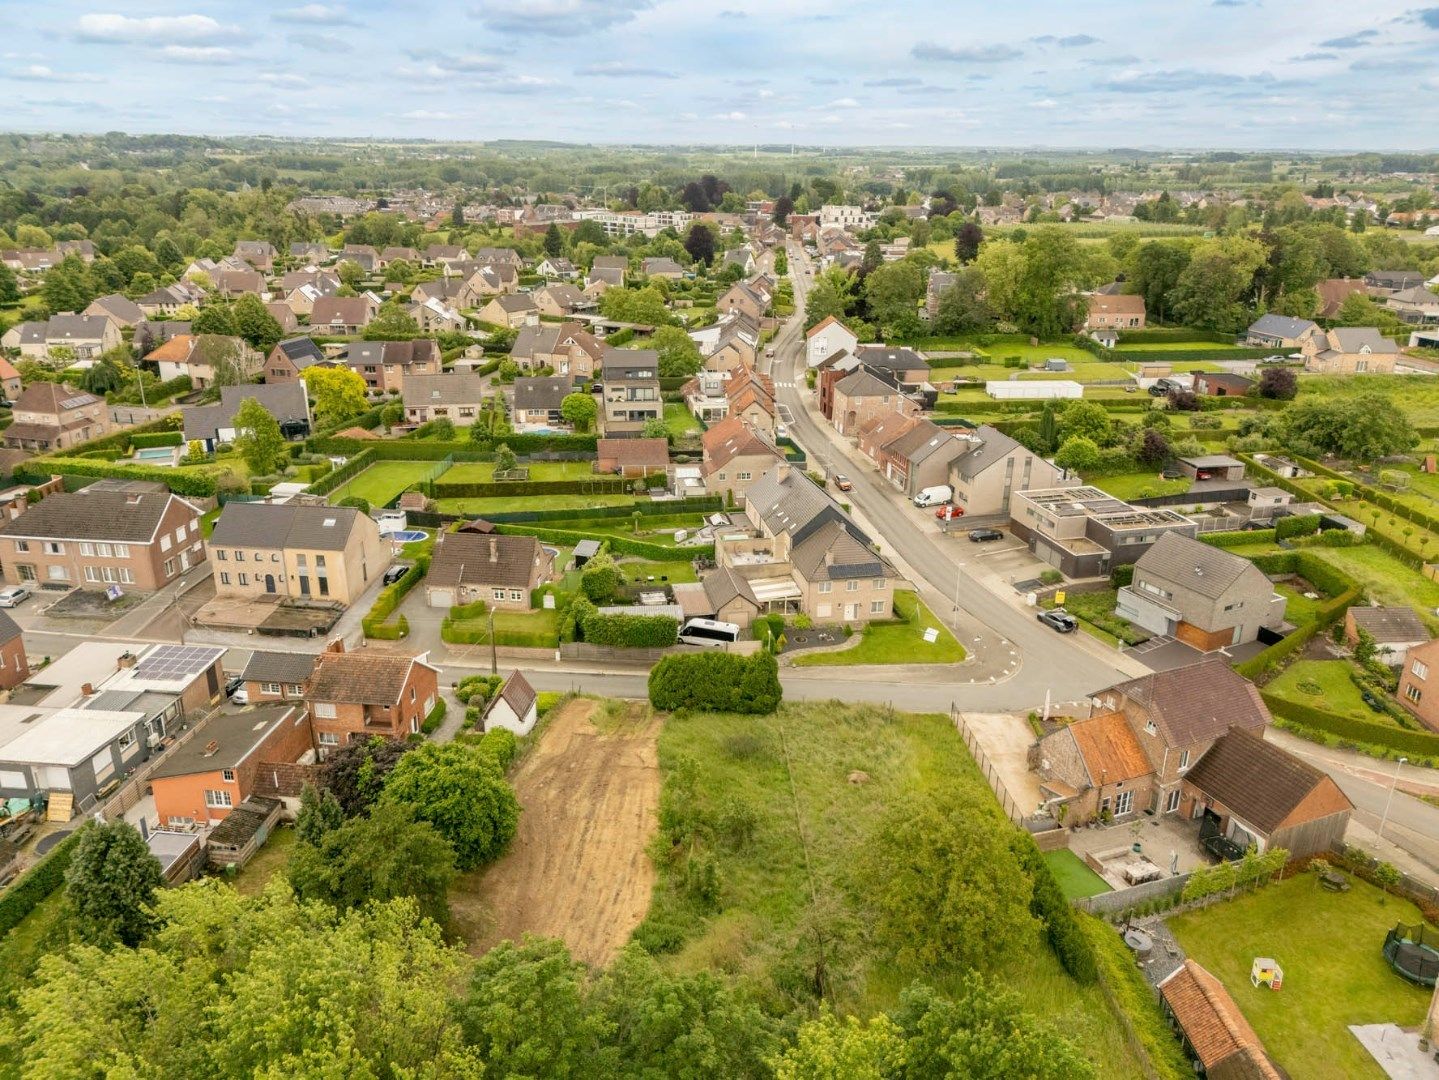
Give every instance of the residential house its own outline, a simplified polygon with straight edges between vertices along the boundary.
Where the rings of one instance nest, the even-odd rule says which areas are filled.
[[[1378,297],[1425,285],[1426,274],[1419,270],[1373,270],[1366,273],[1363,279],[1371,294]]]
[[[364,379],[368,394],[391,394],[403,391],[407,380],[421,376],[436,376],[442,373],[442,357],[436,342],[430,339],[418,338],[404,341],[355,341],[347,346],[342,363]]]
[[[328,600],[347,606],[359,599],[389,564],[389,545],[372,519],[353,507],[332,507],[323,505],[227,502],[215,524],[208,544],[218,596],[256,597],[267,595],[309,600]]]
[[[524,266],[524,260],[518,251],[512,248],[486,247],[480,247],[474,252],[473,261],[485,265],[508,266],[518,271]],[[464,255],[462,251],[459,262],[464,260]]]
[[[742,420],[771,440],[775,439],[777,410],[774,381],[771,376],[760,374],[751,369],[741,369],[724,384],[726,403],[725,415]]]
[[[606,350],[604,345],[576,321],[558,324],[546,323],[526,324],[520,328],[510,354],[511,359],[523,370],[531,371],[548,368],[558,375],[568,376],[575,383],[591,380]]]
[[[526,678],[516,669],[504,682],[495,698],[491,701],[482,718],[481,730],[486,732],[499,728],[511,731],[518,736],[528,735],[533,729],[538,719],[538,695]]]
[[[458,308],[448,305],[442,300],[432,297],[406,307],[406,311],[416,322],[422,333],[429,334],[462,332],[467,330],[469,326],[468,321]]]
[[[641,478],[665,473],[669,465],[669,447],[666,438],[602,438],[597,440],[596,472],[635,478]]]
[[[265,357],[237,336],[179,334],[170,338],[144,357],[145,361],[156,363],[160,380],[165,381],[183,376],[188,377],[195,389],[211,387],[217,379],[217,367],[230,364],[242,379],[248,379],[263,370]]]
[[[427,266],[445,266],[458,262],[468,261],[471,257],[469,253],[464,247],[457,245],[445,245],[436,243],[428,246],[421,255],[421,261]]]
[[[531,611],[533,592],[554,578],[554,553],[532,536],[466,532],[443,532],[438,535],[429,570],[423,582],[429,607],[446,608],[482,601],[495,610]]]
[[[1091,294],[1087,299],[1087,315],[1084,325],[1084,331],[1107,330],[1139,330],[1144,328],[1146,317],[1144,298],[1136,294]]]
[[[133,326],[145,318],[145,312],[132,300],[119,293],[100,297],[91,302],[81,313],[86,316],[98,316],[108,318],[121,329]]]
[[[685,268],[673,259],[666,257],[647,257],[642,260],[641,268],[643,276],[647,278],[663,278],[669,280],[681,280],[685,274]]]
[[[324,244],[312,242],[294,242],[289,245],[289,254],[292,259],[304,264],[323,264],[331,258],[331,252]]]
[[[0,347],[17,350],[23,358],[53,361],[92,359],[122,344],[120,328],[108,315],[85,315],[61,314],[52,316],[45,322],[20,322],[0,336]]]
[[[574,391],[573,380],[566,376],[521,377],[514,380],[511,414],[512,426],[519,432],[542,430],[568,430],[571,426],[564,418],[561,411],[564,398]]]
[[[911,497],[925,488],[948,484],[951,463],[971,450],[970,445],[945,429],[928,420],[921,420],[899,437],[889,440],[879,450],[877,463],[881,475],[899,491]]]
[[[594,300],[570,283],[556,283],[538,287],[531,295],[540,314],[555,317],[567,317],[577,312],[593,310],[596,305]]]
[[[206,299],[205,291],[191,281],[182,280],[166,286],[162,286],[142,296],[136,302],[148,319],[166,319],[175,314],[181,307],[196,307],[204,303]]]
[[[366,274],[372,273],[380,269],[379,251],[372,245],[346,244],[338,256],[338,263],[348,262],[353,264]]]
[[[347,742],[368,739],[377,735],[399,740],[420,732],[424,721],[439,700],[439,669],[429,662],[427,653],[414,656],[368,647],[356,652],[345,652],[343,642],[336,639],[320,654],[311,679],[308,698],[311,723],[321,761]]]
[[[517,329],[533,317],[538,318],[539,310],[534,299],[526,294],[502,294],[494,297],[478,310],[478,319],[489,324]]]
[[[0,611],[0,690],[9,691],[29,678],[30,671],[21,628],[7,612]],[[5,541],[0,540],[0,549],[5,547]]]
[[[1316,288],[1319,303],[1316,317],[1323,319],[1333,319],[1337,317],[1346,299],[1356,293],[1363,295],[1368,295],[1368,287],[1363,278],[1336,278],[1323,280],[1317,283]]]
[[[575,280],[579,275],[579,270],[569,259],[560,257],[546,257],[539,262],[534,269],[535,274],[546,279],[558,278],[568,280]]]
[[[258,271],[246,267],[232,269],[224,268],[211,271],[209,275],[213,294],[221,299],[232,299],[245,294],[260,295],[265,291],[265,280]]]
[[[859,346],[859,340],[847,326],[831,315],[826,315],[824,319],[810,327],[804,336],[804,360],[809,367],[816,368],[837,352],[854,352]]]
[[[148,777],[157,816],[163,828],[205,827],[222,820],[253,794],[263,766],[276,763],[291,764],[313,752],[313,737],[307,707],[301,703],[271,705],[242,712],[223,712],[211,717],[187,743],[173,750]]]
[[[1304,367],[1306,372],[1329,374],[1388,374],[1393,372],[1400,352],[1398,345],[1375,328],[1344,327],[1331,329],[1321,336],[1307,342],[1303,350],[1305,355]]]
[[[755,272],[754,254],[748,246],[725,251],[721,260],[722,269],[733,265],[739,267],[743,275],[747,277]]]
[[[45,452],[71,448],[108,434],[112,428],[110,412],[103,398],[62,383],[37,381],[24,388],[13,401],[13,421],[3,432],[4,445],[9,448]]]
[[[379,253],[379,264],[383,269],[398,261],[404,261],[417,268],[421,263],[421,255],[415,248],[406,246],[388,246]]]
[[[1255,381],[1234,372],[1225,372],[1198,372],[1194,377],[1194,386],[1197,393],[1201,395],[1219,397],[1240,397],[1248,395],[1254,390]]]
[[[315,300],[310,317],[310,328],[312,333],[336,336],[352,336],[361,333],[375,317],[381,305],[378,297],[369,292],[355,297],[324,296]]]
[[[1281,847],[1294,858],[1328,854],[1343,838],[1354,806],[1328,774],[1263,737],[1262,731],[1235,725],[1216,739],[1181,780],[1181,815],[1211,823],[1200,836],[1219,835],[1242,851],[1254,846],[1260,853]]]
[[[1078,824],[1105,817],[1124,818],[1140,813],[1176,813],[1181,809],[1183,779],[1218,739],[1235,727],[1261,734],[1271,718],[1255,687],[1219,657],[1186,667],[1151,673],[1095,693],[1091,715],[1044,736],[1038,743],[1040,789],[1050,801],[1068,803],[1067,822]]]
[[[1404,322],[1411,325],[1429,326],[1439,324],[1439,295],[1421,285],[1387,295],[1383,301],[1384,306]]]
[[[877,416],[861,427],[857,437],[857,447],[860,452],[878,467],[883,450],[893,442],[922,422],[923,417],[892,411]]]
[[[923,388],[928,385],[930,365],[923,355],[910,348],[880,345],[860,345],[854,351],[854,355],[865,369],[907,390]]]
[[[872,420],[888,412],[896,411],[909,415],[918,415],[919,404],[895,387],[865,370],[857,370],[834,385],[832,422],[841,435],[857,437],[860,429]]]
[[[274,269],[274,265],[277,253],[273,245],[266,241],[242,241],[237,241],[233,253],[234,257],[242,260],[258,271],[269,272]]]
[[[721,420],[728,416],[729,403],[725,393],[729,381],[725,373],[702,371],[682,385],[681,391],[687,408],[696,418],[708,425]]]
[[[1172,531],[1160,536],[1135,563],[1132,582],[1118,591],[1116,614],[1156,634],[1172,636],[1204,652],[1255,641],[1263,632],[1277,641],[1279,627],[1283,626],[1286,600],[1253,562],[1233,553]]]
[[[626,256],[618,255],[599,255],[594,258],[586,285],[600,282],[613,287],[625,287],[630,262]]]
[[[465,284],[464,279],[455,277],[444,277],[430,281],[421,282],[415,285],[410,295],[412,300],[421,303],[430,299],[436,299],[450,306],[461,306]]]
[[[1288,350],[1299,350],[1308,342],[1322,336],[1320,328],[1311,320],[1273,314],[1265,314],[1248,327],[1245,338],[1246,344],[1255,347]]]
[[[711,426],[702,435],[702,458],[701,471],[706,491],[713,495],[723,494],[730,503],[744,505],[750,486],[784,457],[770,440],[741,417],[732,416]]]
[[[954,491],[953,502],[962,507],[970,517],[979,517],[1010,513],[1012,494],[1029,490],[1058,488],[1067,483],[1074,483],[1067,472],[987,423],[971,431],[956,433],[956,437],[965,449],[960,455],[951,459],[947,479],[934,480],[933,484],[948,483]],[[916,492],[927,484],[912,487]]]
[[[763,319],[769,307],[769,300],[745,282],[736,282],[717,298],[715,305],[716,311],[722,314],[740,313],[757,323]]]
[[[699,333],[705,336],[706,344],[701,346],[705,370],[731,375],[741,370],[753,368],[757,361],[761,335],[759,324],[743,313],[738,311],[722,318],[719,322]]]
[[[1031,552],[1070,579],[1107,576],[1112,566],[1132,564],[1163,535],[1174,531],[1193,537],[1198,531],[1197,523],[1171,509],[1132,506],[1095,487],[1085,485],[1016,491],[1011,494],[1010,527],[1015,536],[1026,542]]]
[[[485,379],[471,371],[456,371],[442,374],[410,375],[405,379],[402,395],[406,421],[413,424],[420,424],[439,419],[448,419],[458,427],[470,427],[483,410],[486,398]]]
[[[200,508],[167,490],[163,484],[105,479],[72,493],[53,493],[14,519],[0,524],[0,562],[5,580],[11,584],[50,584],[99,589],[115,584],[130,590],[152,591],[164,586],[207,557],[200,535]]]
[[[516,267],[504,264],[482,265],[466,263],[452,265],[447,272],[464,275],[461,290],[457,298],[457,305],[464,307],[479,307],[488,297],[516,293],[519,287],[519,275]]]
[[[862,369],[858,360],[854,355],[846,350],[841,350],[830,355],[815,369],[816,377],[815,391],[821,414],[832,421],[834,414],[834,389],[839,382]]]
[[[267,383],[293,382],[300,379],[304,371],[315,365],[328,366],[328,362],[320,348],[307,335],[279,341],[272,349],[265,363],[264,376]]]
[[[1274,1066],[1258,1036],[1229,992],[1219,980],[1192,958],[1185,961],[1157,984],[1166,1012],[1180,1031],[1186,1051],[1194,1063],[1194,1074],[1220,1080],[1283,1080],[1287,1075]]]
[[[311,653],[281,652],[256,649],[252,654],[241,676],[249,704],[297,703],[305,700],[317,657]]]
[[[298,330],[299,324],[296,314],[286,302],[279,301],[265,303],[265,308],[276,321],[280,327],[282,334],[293,334]]]
[[[1430,635],[1426,626],[1410,606],[1353,606],[1346,611],[1343,627],[1344,641],[1351,649],[1359,643],[1361,630],[1366,633],[1374,646],[1374,659],[1392,667],[1402,666],[1410,650],[1430,641]]]
[[[255,400],[277,421],[281,434],[290,441],[307,438],[312,429],[312,418],[306,385],[298,380],[276,383],[235,385],[220,387],[220,401],[215,405],[186,406],[182,408],[185,440],[200,442],[207,453],[212,453],[221,445],[233,443],[238,433],[235,416],[246,401]]]
[[[1439,732],[1439,688],[1429,686],[1428,677],[1431,672],[1436,673],[1436,684],[1439,684],[1439,638],[1408,648],[1400,677],[1396,695],[1400,703],[1420,720],[1430,730]]]
[[[663,406],[658,371],[658,353],[654,350],[606,349],[601,362],[602,400],[600,414],[601,430],[609,437],[637,437],[642,433],[646,422],[663,419]]]
[[[131,343],[136,354],[143,357],[171,338],[183,334],[190,334],[192,326],[191,321],[162,321],[146,319],[136,325]]]

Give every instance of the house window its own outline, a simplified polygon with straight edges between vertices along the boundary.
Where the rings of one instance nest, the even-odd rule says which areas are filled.
[[[492,589],[492,599],[496,601],[505,601],[505,590],[501,589]]]
[[[93,556],[95,553],[94,546],[87,542],[82,542],[80,545],[80,551],[83,556]]]
[[[1421,688],[1410,684],[1405,687],[1404,691],[1405,697],[1415,704],[1421,700],[1422,694]]]
[[[28,541],[18,540],[15,543],[15,550],[18,552],[29,552],[29,545]]]
[[[852,579],[846,582],[846,591],[851,592],[858,591],[859,585],[859,581],[856,579]]]
[[[19,579],[25,582],[34,582],[36,578],[35,568],[31,565],[25,564],[18,564],[16,568]]]
[[[206,790],[205,795],[206,806],[212,808],[228,808],[233,805],[231,793],[224,790]]]
[[[160,537],[159,545],[161,552],[169,551],[173,545],[168,534],[167,534]]]
[[[336,704],[327,702],[325,703],[316,703],[314,707],[315,717],[325,719],[334,719],[337,715]]]
[[[741,472],[737,474],[736,480],[741,481],[748,481],[752,479],[752,472]]]
[[[301,695],[303,691],[301,684],[288,684],[286,690],[293,695]]]
[[[52,565],[48,567],[48,575],[49,579],[59,581],[64,581],[68,580],[68,572],[65,567],[57,565]]]
[[[222,585],[229,585],[231,582],[230,574],[227,572],[220,572],[220,581]]]
[[[136,743],[136,737],[134,731],[130,730],[122,734],[117,741],[118,749],[123,753]]]
[[[412,685],[409,689],[409,698],[412,703],[416,700],[417,695],[415,687]]]
[[[98,554],[102,557],[111,557],[114,552],[112,547],[113,546],[107,543],[101,543],[97,545]]]
[[[249,582],[249,577],[247,573],[242,572],[238,574],[238,584],[241,586],[248,586]]]
[[[128,558],[130,553],[128,544],[115,544],[113,547],[115,558]],[[104,553],[103,549],[106,545],[101,545],[102,549],[102,554]]]
[[[821,594],[829,594],[832,589],[832,583],[827,581],[819,582],[818,591]]]
[[[166,577],[172,576],[174,574],[175,564],[175,559],[167,559],[163,565],[163,572]]]
[[[518,602],[523,600],[523,594],[521,590],[510,590],[509,595],[509,600]]]
[[[1116,796],[1115,805],[1115,815],[1120,816],[1131,812],[1133,804],[1133,791],[1125,791],[1120,793]]]
[[[882,600],[876,600],[871,602],[871,614],[883,614],[888,606],[886,601]]]
[[[320,732],[318,735],[318,741],[320,746],[335,746],[339,745],[339,738],[337,733],[327,732]]]
[[[261,687],[262,692],[266,694],[278,695],[281,691],[280,683],[274,682],[264,682]]]
[[[1182,771],[1187,769],[1190,764],[1190,752],[1188,749],[1181,751],[1179,765],[1179,769]]]
[[[1174,789],[1168,793],[1165,801],[1164,808],[1164,813],[1172,813],[1178,810],[1181,794],[1180,789]]]
[[[1145,723],[1145,732],[1150,735],[1156,734],[1157,728],[1152,720]]]
[[[45,553],[55,555],[64,554],[65,550],[64,544],[51,541],[47,541],[44,545],[44,549]]]
[[[226,550],[215,550],[215,556],[218,561],[227,561],[228,556]]]
[[[245,556],[243,551],[235,550],[234,557],[236,562],[241,562],[245,561]]]
[[[1411,666],[1411,672],[1415,678],[1422,680],[1427,679],[1427,664],[1415,658]]]
[[[235,771],[232,769],[222,769],[222,780],[226,782],[235,782]]]
[[[872,587],[876,590],[883,590],[886,586],[886,579],[882,578],[874,579]]]
[[[100,575],[98,569],[93,566],[86,566],[84,569],[85,578],[87,582],[95,583],[100,581]]]

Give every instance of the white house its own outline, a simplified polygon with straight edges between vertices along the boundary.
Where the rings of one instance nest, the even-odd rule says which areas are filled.
[[[806,333],[806,354],[807,366],[813,369],[837,352],[848,351],[853,355],[858,345],[857,336],[833,316],[828,316]]]
[[[494,728],[504,728],[519,736],[527,735],[532,731],[537,720],[537,693],[517,669],[511,674],[485,712],[483,719],[483,730],[488,731]]]

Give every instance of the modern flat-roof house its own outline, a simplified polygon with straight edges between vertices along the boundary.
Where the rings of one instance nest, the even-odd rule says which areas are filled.
[[[1132,506],[1099,489],[1085,485],[1072,487],[1015,491],[1011,493],[1010,526],[1015,535],[1026,542],[1035,555],[1070,578],[1107,576],[1111,567],[1133,563],[1165,533],[1177,532],[1187,536],[1197,535],[1198,527],[1194,521],[1172,510]]]
[[[956,437],[965,451],[949,462],[947,479],[933,480],[933,484],[949,483],[954,492],[954,502],[965,509],[967,515],[974,517],[1009,513],[1014,492],[1053,488],[1077,481],[1051,461],[1029,450],[1016,440],[986,423],[971,431],[957,433]]]
[[[1361,629],[1369,636],[1375,648],[1374,658],[1392,667],[1402,666],[1410,649],[1430,641],[1429,630],[1410,606],[1365,606],[1349,607],[1344,618],[1344,640],[1351,648],[1358,643]]]
[[[389,547],[372,519],[355,508],[317,505],[227,502],[215,524],[208,546],[218,596],[282,596],[294,599],[329,600],[348,606],[356,601],[383,572],[389,561]]]
[[[601,365],[602,399],[600,414],[601,429],[607,438],[640,437],[647,422],[663,418],[663,402],[658,374],[659,354],[653,349],[636,350],[611,348],[605,351]]]
[[[44,452],[70,448],[107,435],[112,429],[110,411],[104,399],[66,384],[46,381],[36,381],[25,387],[14,401],[12,423],[4,430],[4,445],[9,448]]]
[[[1253,641],[1266,631],[1276,635],[1284,620],[1286,598],[1277,593],[1266,575],[1246,558],[1178,533],[1165,533],[1135,562],[1132,582],[1119,590],[1115,613],[1157,634],[1172,636],[1204,652]]]
[[[779,450],[741,417],[730,417],[711,426],[702,435],[702,475],[706,491],[711,494],[723,494],[738,505],[743,505],[751,485],[784,457]]]
[[[424,582],[429,607],[448,608],[481,600],[494,609],[530,611],[533,591],[552,580],[554,573],[554,554],[532,536],[457,532],[439,534],[429,570]]]
[[[513,386],[512,424],[516,431],[563,430],[571,427],[561,413],[563,399],[574,391],[573,382],[568,376],[522,377],[515,379]]]
[[[220,388],[220,403],[212,405],[182,407],[186,442],[200,441],[207,453],[214,452],[219,445],[234,442],[237,433],[235,415],[247,400],[257,401],[277,422],[284,437],[291,441],[306,438],[310,433],[313,422],[305,383],[297,380],[288,382],[226,386]]]
[[[424,375],[438,375],[442,373],[441,355],[436,343],[428,339],[414,339],[405,341],[356,341],[347,347],[343,363],[365,380],[367,392],[373,394],[402,392],[407,378]]]
[[[1296,350],[1301,348],[1308,342],[1321,336],[1323,332],[1312,320],[1266,313],[1248,327],[1245,338],[1246,344],[1254,347]]]
[[[1385,374],[1392,373],[1400,353],[1399,345],[1384,336],[1376,327],[1342,327],[1329,330],[1326,334],[1307,342],[1303,349],[1305,356],[1304,367],[1306,372],[1328,374]]]
[[[53,493],[16,518],[0,524],[0,565],[7,583],[66,585],[103,591],[109,586],[150,591],[161,588],[207,557],[200,535],[200,509],[160,484],[134,481],[101,480],[73,493]]]
[[[439,374],[411,375],[406,378],[402,394],[406,422],[420,424],[439,419],[448,419],[459,427],[471,427],[484,408],[486,393],[484,379],[472,371],[465,370]]]
[[[422,724],[438,700],[438,669],[428,661],[428,654],[413,655],[394,653],[370,646],[355,652],[346,652],[341,641],[336,640],[319,655],[309,687],[310,720],[321,760],[345,743],[378,735],[398,740],[421,731]]]
[[[313,754],[314,749],[308,708],[301,701],[212,716],[186,744],[173,751],[149,776],[156,814],[162,827],[209,826],[221,820],[255,793],[256,783],[263,766],[275,763],[291,764]]]

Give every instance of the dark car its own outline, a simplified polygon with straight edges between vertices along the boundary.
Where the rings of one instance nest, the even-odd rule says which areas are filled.
[[[1371,691],[1365,689],[1361,694],[1362,701],[1372,710],[1379,713],[1387,712],[1385,705],[1381,699]]]
[[[410,567],[406,565],[398,565],[388,568],[383,576],[383,584],[387,586],[396,583],[409,571]]]
[[[1180,468],[1176,465],[1171,464],[1164,467],[1161,474],[1162,479],[1173,480],[1182,478],[1184,474]]]
[[[1003,538],[1003,534],[999,529],[991,528],[977,528],[972,530],[967,534],[970,541],[977,543],[987,542],[999,540]]]
[[[1057,608],[1050,610],[1040,611],[1037,615],[1038,620],[1060,633],[1069,633],[1075,631],[1079,625],[1077,619],[1061,608]]]
[[[227,697],[232,697],[235,693],[243,684],[243,678],[239,676],[234,676],[227,679],[225,687],[225,693]]]

